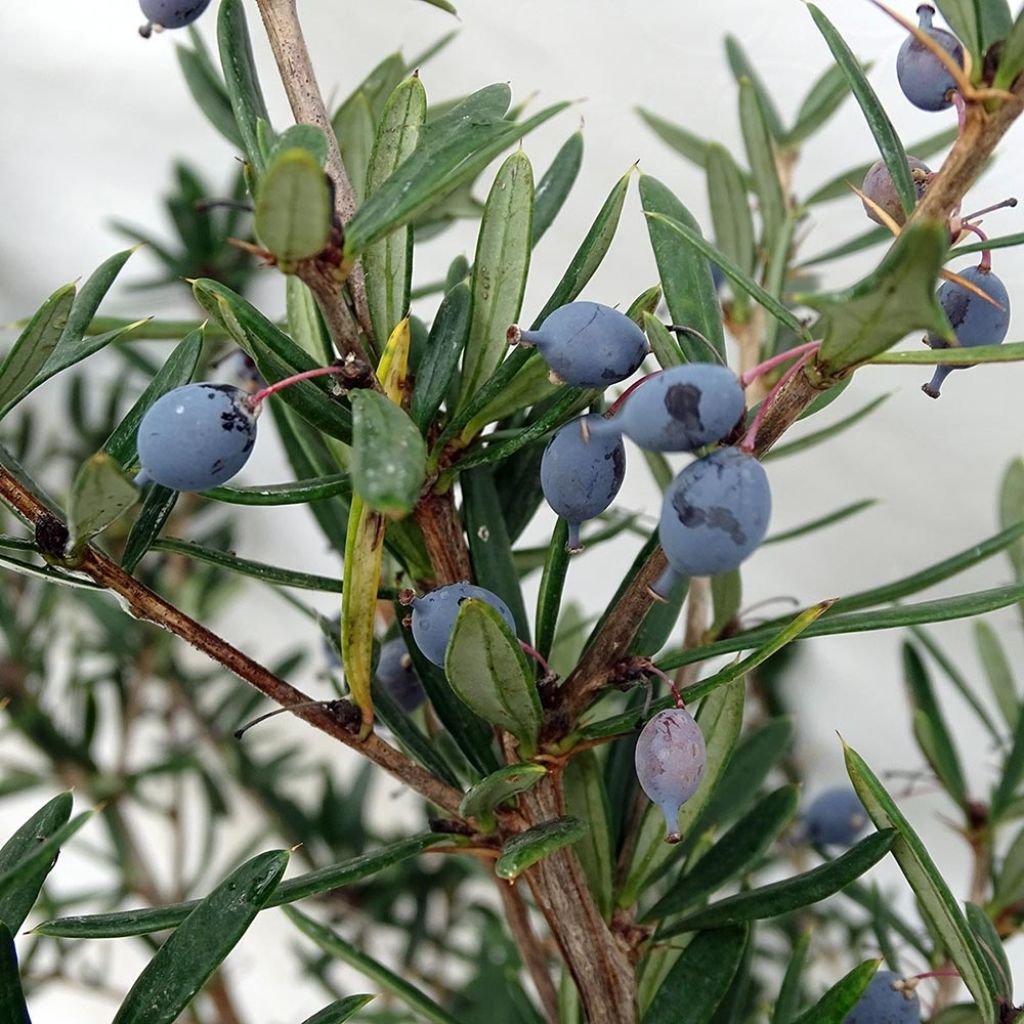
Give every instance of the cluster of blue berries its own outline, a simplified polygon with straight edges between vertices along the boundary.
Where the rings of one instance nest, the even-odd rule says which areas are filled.
[[[155,31],[181,28],[191,24],[200,17],[209,5],[212,0],[140,0],[140,7],[147,21],[138,31],[146,39]]]

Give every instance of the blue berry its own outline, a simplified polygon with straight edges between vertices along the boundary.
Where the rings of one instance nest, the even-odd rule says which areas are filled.
[[[179,491],[200,491],[223,484],[240,470],[250,456],[256,437],[256,414],[245,392],[228,384],[194,383],[176,388],[161,396],[144,414],[138,430],[137,446],[141,469],[135,482],[140,485],[151,481]]]
[[[600,415],[592,414],[572,421],[560,428],[546,447],[542,459],[540,473],[542,489],[546,500],[556,514],[567,520],[569,531],[567,546],[570,551],[580,550],[580,524],[604,511],[612,502],[622,485],[625,473],[625,450],[620,438],[592,436],[595,424],[604,422]],[[584,435],[584,425],[590,436]]]
[[[869,818],[858,796],[852,788],[844,786],[827,790],[816,797],[805,811],[802,829],[803,837],[809,842],[820,845],[850,846],[869,823]]]
[[[873,977],[867,988],[854,1008],[845,1018],[843,1024],[917,1024],[922,1019],[918,997],[913,990],[905,991],[895,986],[904,980],[900,975],[888,970],[879,970]]]
[[[726,447],[693,462],[677,475],[665,494],[659,526],[659,539],[670,566],[652,588],[657,595],[666,597],[679,577],[713,575],[734,569],[759,546],[767,529],[771,508],[770,488],[764,469],[756,459],[733,447]]]
[[[692,797],[699,787],[704,774],[706,759],[705,741],[699,727],[689,712],[682,708],[672,708],[658,713],[647,722],[638,739],[635,751],[635,764],[638,780],[645,794],[664,814],[667,829],[666,842],[674,843],[679,841],[678,816],[681,806]]]
[[[993,299],[997,306],[953,281],[946,281],[939,288],[937,297],[962,347],[1001,344],[1006,337],[1010,318],[1010,305],[1007,290],[999,278],[989,270],[978,266],[956,272]],[[932,379],[921,388],[929,397],[938,398],[943,381],[955,369],[969,368],[969,364],[947,364],[937,366]],[[941,337],[930,334],[925,339],[930,348],[939,349],[950,347]]]
[[[920,109],[931,111],[947,109],[953,102],[949,94],[956,89],[956,83],[952,75],[933,53],[914,36],[910,35],[902,45],[897,56],[896,67],[899,84],[908,100]],[[962,69],[964,62],[964,53],[962,45],[951,32],[931,26],[935,8],[923,3],[917,8],[919,27],[945,50]]]
[[[874,163],[868,171],[861,186],[861,191],[894,220],[899,225],[905,224],[906,216],[885,161],[880,159]],[[931,179],[932,173],[929,167],[915,157],[908,156],[907,161],[915,187],[917,201],[922,198]],[[876,223],[883,224],[882,218],[867,203],[863,203],[867,216]]]
[[[520,331],[516,328],[510,329],[510,338],[535,347],[560,381],[578,387],[603,388],[632,376],[647,354],[647,342],[644,333],[630,318],[610,307],[595,302],[577,301],[558,308],[545,319],[537,331]]]
[[[468,599],[477,599],[487,603],[497,610],[513,633],[516,629],[513,617],[506,604],[495,594],[484,588],[466,583],[458,583],[444,586],[415,599],[412,603],[412,631],[414,640],[424,656],[434,664],[443,667],[448,642],[452,632],[461,602]]]
[[[154,29],[175,29],[187,26],[197,20],[209,5],[210,0],[140,0],[140,7],[148,22],[138,31],[147,39]]]
[[[692,451],[718,441],[730,433],[745,412],[744,394],[736,375],[726,367],[709,363],[694,363],[673,367],[654,374],[641,382],[626,398],[619,413],[611,419],[598,419],[591,432],[599,438],[622,433],[644,450],[665,451]]]
[[[400,708],[407,713],[413,712],[425,702],[426,695],[403,639],[396,638],[385,643],[381,647],[376,672],[377,679]]]

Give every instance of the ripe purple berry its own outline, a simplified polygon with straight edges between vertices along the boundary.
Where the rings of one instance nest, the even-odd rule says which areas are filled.
[[[677,475],[665,494],[659,526],[659,540],[670,565],[652,589],[656,595],[666,597],[679,577],[713,575],[734,569],[759,546],[767,530],[771,508],[770,488],[764,469],[756,459],[734,447],[726,447],[693,462]]]
[[[140,28],[140,34],[147,39],[154,30],[175,29],[187,26],[197,20],[209,5],[210,0],[140,0],[140,7],[148,22]]]
[[[658,713],[647,722],[638,739],[635,751],[635,764],[638,780],[645,794],[663,813],[667,826],[666,843],[678,843],[681,837],[678,831],[678,816],[680,808],[699,788],[705,770],[706,752],[704,737],[692,716],[683,708],[672,708]]]
[[[844,786],[831,789],[819,794],[809,805],[805,814],[802,829],[803,837],[809,842],[820,845],[850,846],[869,823],[869,818],[858,796],[852,788]]]
[[[549,506],[568,523],[568,551],[580,551],[580,524],[600,514],[611,504],[622,485],[625,473],[625,449],[619,436],[605,437],[593,435],[595,425],[604,421],[600,415],[592,414],[569,422],[558,430],[545,449],[542,459],[540,474],[542,489]]]
[[[139,485],[152,481],[178,491],[200,491],[223,484],[237,473],[247,461],[255,443],[257,411],[246,393],[231,385],[215,383],[193,383],[176,388],[161,396],[144,414],[137,434],[137,446],[141,470],[134,481]]]
[[[885,161],[880,159],[874,163],[868,171],[861,186],[861,191],[895,221],[898,225],[903,225],[907,219]],[[915,187],[917,201],[922,198],[932,177],[932,172],[926,164],[914,157],[908,156],[907,161]],[[874,209],[865,202],[864,207],[867,216],[877,223],[882,224],[883,220]]]
[[[510,328],[509,341],[535,346],[558,380],[574,386],[601,389],[632,376],[647,354],[647,342],[644,333],[629,317],[610,307],[595,302],[577,301],[558,308],[547,317],[537,331],[522,331],[516,327]]]
[[[643,449],[657,451],[692,451],[718,441],[730,433],[745,412],[744,393],[736,375],[726,367],[708,363],[693,363],[666,369],[645,379],[626,397],[618,414],[610,419],[600,419],[591,432],[600,438],[622,433]]]
[[[925,46],[916,36],[910,35],[900,48],[896,63],[898,81],[908,100],[920,109],[931,111],[947,109],[953,102],[949,95],[957,89],[955,79],[930,49]],[[946,51],[962,69],[964,62],[964,48],[951,32],[931,26],[935,10],[929,4],[922,4],[917,8],[919,27]]]
[[[1007,291],[1000,279],[985,266],[979,265],[956,273],[988,295],[997,305],[968,290],[955,281],[946,281],[939,288],[937,297],[962,347],[1001,344],[1006,337],[1010,318],[1010,305]],[[969,368],[969,364],[946,364],[937,366],[932,379],[921,388],[930,397],[938,399],[942,383],[953,370]],[[930,333],[925,340],[932,349],[941,349],[949,347],[943,338]]]
[[[902,989],[903,978],[894,972],[880,969],[873,977],[867,988],[854,1008],[845,1018],[843,1024],[917,1024],[922,1019],[918,997],[913,989]]]
[[[513,633],[516,629],[513,616],[505,603],[495,594],[484,588],[466,583],[457,583],[441,587],[413,600],[412,605],[412,631],[414,640],[424,656],[434,664],[443,667],[448,642],[452,632],[461,602],[468,599],[477,599],[487,603],[497,610]]]
[[[385,643],[381,647],[376,672],[377,679],[400,708],[407,713],[413,712],[425,702],[426,695],[403,639],[396,638]]]

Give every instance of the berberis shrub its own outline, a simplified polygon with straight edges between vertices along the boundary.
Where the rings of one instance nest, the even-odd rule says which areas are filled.
[[[293,0],[143,1],[145,46],[177,45],[182,73],[200,110],[236,149],[243,170],[225,199],[182,163],[168,205],[180,238],[148,247],[164,265],[159,287],[191,288],[194,322],[130,321],[98,315],[131,250],[113,255],[79,285],[62,285],[28,318],[0,364],[0,497],[3,501],[0,706],[10,744],[0,796],[74,786],[46,802],[0,849],[0,1022],[26,1024],[35,996],[54,981],[83,980],[117,999],[116,1024],[247,1020],[223,963],[257,916],[273,906],[309,987],[295,996],[312,1022],[799,1024],[1022,1021],[1003,944],[1024,920],[1024,717],[1010,659],[983,617],[975,620],[985,678],[977,684],[951,662],[926,624],[1024,603],[1024,462],[1011,463],[1003,483],[1001,531],[900,579],[764,621],[741,612],[741,566],[766,540],[817,544],[814,532],[863,510],[861,501],[785,534],[770,535],[771,459],[788,457],[858,424],[878,403],[814,419],[858,373],[883,363],[935,368],[931,396],[951,369],[1024,358],[1024,343],[1005,344],[1012,301],[991,266],[1022,234],[987,237],[969,206],[968,191],[1023,108],[1024,18],[1003,0],[953,0],[896,13],[908,36],[885,70],[942,123],[906,150],[854,55],[821,9],[806,7],[833,58],[787,125],[748,55],[730,38],[725,49],[737,81],[743,152],[735,154],[646,109],[641,120],[706,174],[711,221],[699,226],[682,195],[634,169],[616,183],[544,304],[522,308],[531,250],[556,219],[582,167],[582,133],[574,132],[536,181],[528,153],[532,129],[573,116],[563,102],[526,116],[503,83],[427,104],[430,62],[444,59],[444,41],[411,60],[387,55],[333,112],[318,94]],[[973,859],[971,885],[944,880],[881,773],[845,747],[850,788],[801,792],[783,680],[797,640],[898,627],[907,631],[902,660],[917,746]],[[287,544],[261,562],[234,555],[232,507],[304,506],[343,568],[340,578],[285,569]],[[263,666],[216,633],[217,610],[242,585],[267,587],[308,617],[308,632],[278,664]],[[835,115],[864,118],[876,143],[862,162],[804,196],[792,193],[794,163]],[[651,288],[636,297],[590,289],[634,186],[651,241]],[[645,542],[595,622],[573,600],[573,559],[630,530]],[[968,790],[962,752],[941,704],[947,684],[991,740],[983,789]],[[866,208],[865,232],[808,258],[808,211],[841,198]],[[296,122],[269,122],[246,19],[259,9]],[[457,214],[480,219],[473,261],[455,254],[445,275],[424,273],[418,245],[442,235]],[[999,554],[1010,555],[1012,584],[929,601],[921,592]],[[315,728],[365,759],[351,786],[303,756],[306,731]],[[650,470],[665,499],[639,520],[617,508],[627,455]],[[277,434],[292,476],[260,487],[232,480],[269,431]],[[366,813],[386,774],[421,800],[404,835]],[[126,993],[82,959],[108,938],[146,958]],[[814,276],[829,261],[868,249],[878,255],[870,274],[830,292]],[[66,393],[70,425],[57,450],[40,440],[38,398]],[[101,865],[89,888],[43,885],[70,870],[56,852],[68,842]],[[285,308],[258,309],[245,295],[256,273],[284,275]],[[314,701],[288,681],[306,661],[332,679],[331,699]],[[545,499],[560,519],[541,549],[520,540]],[[140,820],[167,836],[171,874],[156,869]],[[881,892],[871,868],[889,859],[904,875],[903,892]],[[337,594],[339,617],[319,615],[301,591]],[[339,960],[366,978],[366,994],[339,989]],[[269,702],[291,716],[249,738]],[[124,372],[86,378],[100,350]],[[215,58],[191,23],[203,18],[219,43]],[[539,599],[527,609],[521,583],[538,573]],[[798,419],[806,421],[798,442],[777,443]],[[244,808],[246,843],[227,841]]]

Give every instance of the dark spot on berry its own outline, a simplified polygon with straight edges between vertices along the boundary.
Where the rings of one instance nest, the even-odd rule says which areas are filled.
[[[713,506],[708,509],[700,508],[687,502],[684,494],[676,493],[673,497],[672,504],[682,525],[688,528],[707,527],[705,528],[725,531],[738,547],[746,543],[746,535],[732,511],[722,506]]]
[[[700,404],[702,393],[700,388],[692,384],[682,383],[670,386],[667,390],[664,397],[664,404],[667,411],[672,418],[680,422],[689,433],[696,434],[703,432],[703,426],[700,415]]]

